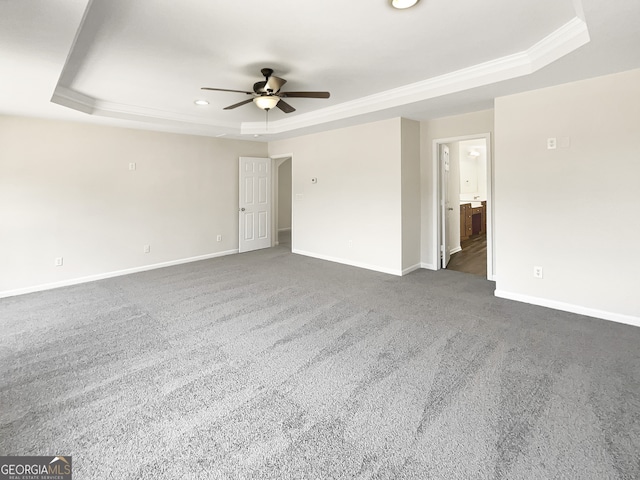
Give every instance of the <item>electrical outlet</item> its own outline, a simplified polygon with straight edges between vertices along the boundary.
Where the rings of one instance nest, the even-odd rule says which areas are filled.
[[[543,267],[539,266],[534,266],[533,269],[533,276],[536,278],[542,279],[543,277]]]
[[[352,248],[353,246],[353,242],[352,240],[348,240],[348,248]]]
[[[150,245],[144,245],[143,249],[144,253],[150,253]]]
[[[134,162],[130,162],[129,165],[129,170],[132,171],[136,170],[136,163]]]
[[[56,257],[54,262],[55,266],[63,266],[63,257]]]
[[[547,138],[547,149],[556,149],[557,147],[557,142],[556,138]]]
[[[222,239],[222,235],[217,235],[217,242],[220,242]]]

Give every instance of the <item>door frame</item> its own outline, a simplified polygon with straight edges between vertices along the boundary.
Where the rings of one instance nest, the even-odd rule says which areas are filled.
[[[487,206],[486,210],[487,222],[487,279],[495,281],[495,253],[494,197],[493,167],[494,161],[491,140],[491,132],[476,134],[434,139],[432,143],[432,200],[433,254],[435,270],[441,269],[442,222],[441,204],[444,200],[442,188],[440,184],[442,172],[441,158],[439,153],[440,145],[474,139],[485,139],[487,151]]]
[[[279,245],[278,235],[279,213],[278,197],[279,193],[278,176],[279,167],[287,160],[291,160],[292,180],[292,201],[291,206],[292,210],[291,215],[291,246],[293,250],[294,213],[293,190],[293,153],[289,153],[285,154],[270,155],[273,167],[272,170],[272,216],[273,220],[272,225],[272,246]]]
[[[443,163],[440,172],[441,177],[440,184],[442,189],[441,194],[442,198],[440,204],[441,223],[440,227],[441,231],[440,264],[440,268],[446,268],[451,257],[451,253],[447,247],[449,242],[448,228],[447,199],[450,195],[448,186],[449,180],[450,165],[451,163],[449,146],[441,142],[438,146],[438,161]],[[445,164],[445,148],[446,150],[448,166]]]

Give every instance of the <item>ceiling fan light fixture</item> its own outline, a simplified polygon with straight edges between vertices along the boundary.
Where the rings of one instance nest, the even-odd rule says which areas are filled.
[[[262,96],[254,97],[253,101],[258,107],[264,110],[269,110],[275,107],[279,101],[280,97],[273,95],[266,95]]]
[[[394,8],[399,9],[406,9],[411,7],[417,4],[419,0],[391,0],[391,4]]]
[[[268,111],[277,106],[283,113],[287,114],[297,111],[283,98],[309,98],[328,99],[330,96],[330,92],[324,91],[294,91],[280,92],[280,88],[287,82],[286,80],[272,75],[273,70],[269,68],[263,68],[260,72],[264,75],[265,80],[254,83],[253,87],[253,91],[219,88],[209,87],[201,87],[202,90],[229,92],[246,94],[251,96],[249,98],[224,108],[224,110],[230,110],[253,102],[261,109]]]

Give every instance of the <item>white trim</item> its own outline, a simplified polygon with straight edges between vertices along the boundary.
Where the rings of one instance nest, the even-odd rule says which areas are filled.
[[[394,269],[357,262],[341,258],[324,255],[295,249],[292,249],[292,253],[342,264],[375,271],[398,276],[403,276],[403,271],[399,269]]]
[[[606,320],[630,325],[640,327],[640,317],[616,313],[563,302],[537,297],[495,289],[494,296],[501,298],[540,306],[549,308],[578,314]]]
[[[420,266],[422,269],[437,270],[436,266],[435,265],[430,263],[426,263],[422,262],[420,265]]]
[[[204,260],[225,256],[238,253],[237,249],[175,260],[115,271],[92,275],[45,284],[0,292],[0,298],[4,298],[31,293],[91,282],[105,279],[120,276],[172,266]]]
[[[577,16],[538,42],[527,50],[527,53],[532,73],[550,64],[586,44],[590,42],[590,37],[586,23],[583,19]]]
[[[293,153],[285,153],[287,154],[282,154],[270,155],[270,156],[273,160],[277,160],[281,162],[277,165],[279,165],[285,161],[285,160],[290,159],[293,157]]]
[[[233,130],[237,129],[237,125],[231,122],[213,122],[208,119],[199,116],[182,114],[151,108],[105,101],[88,96],[66,87],[58,85],[52,94],[51,102],[89,114],[128,120],[167,124],[176,123],[190,125],[199,132],[201,127],[220,127]]]
[[[452,255],[461,251],[462,251],[461,245],[456,247],[452,248],[449,253],[449,255]]]
[[[65,87],[59,85],[55,89],[51,99],[51,102],[88,114],[94,114],[95,110],[95,99]]]
[[[364,97],[270,123],[268,133],[263,122],[241,122],[239,130],[242,135],[257,134],[278,134],[341,120],[418,102],[531,74],[589,42],[590,38],[587,25],[579,14],[525,50],[466,68]],[[133,105],[127,105],[87,96],[71,89],[76,77],[87,57],[82,55],[74,61],[74,68],[69,65],[75,51],[82,51],[86,46],[79,43],[84,26],[84,22],[91,7],[89,4],[55,88],[52,102],[93,115],[167,124],[174,122],[186,123],[195,134],[202,134],[202,126],[214,126],[204,117],[198,117]],[[225,127],[237,130],[237,126],[226,123]],[[222,128],[222,123],[214,125]]]
[[[487,201],[485,215],[486,213],[487,233],[487,279],[491,281],[495,281],[494,260],[495,249],[494,240],[494,232],[495,226],[493,218],[494,206],[494,195],[495,191],[493,177],[493,164],[494,160],[491,145],[491,132],[443,138],[433,139],[432,146],[432,201],[433,209],[432,213],[433,231],[433,257],[437,267],[435,270],[441,269],[441,214],[440,203],[441,199],[440,170],[440,162],[439,145],[449,143],[475,139],[485,139],[487,155]]]
[[[279,232],[291,231],[291,227],[284,227],[286,228],[282,228],[278,229],[278,233]]]
[[[587,25],[581,18],[575,17],[524,51],[498,58],[466,68],[347,102],[277,121],[269,124],[269,133],[274,134],[284,133],[292,130],[344,119],[434,98],[531,74],[584,45],[590,41]],[[241,134],[266,134],[264,122],[242,122],[241,127]]]
[[[270,226],[272,233],[272,246],[279,246],[279,234],[278,228],[279,218],[278,192],[279,184],[279,165],[285,161],[283,160],[277,160],[270,156],[272,162],[271,179],[271,197],[272,202],[271,215],[273,222]]]
[[[419,263],[407,268],[406,268],[402,270],[402,274],[403,276],[417,270],[421,269],[421,264]]]
[[[291,216],[291,227],[287,228],[292,231],[293,221],[293,153],[288,154],[268,155],[272,160],[273,169],[272,170],[272,216],[273,220],[272,231],[272,235],[274,239],[274,246],[279,245],[278,233],[281,231],[278,229],[279,219],[279,168],[285,161],[290,160],[291,162],[292,186],[292,193],[291,205],[292,209]]]

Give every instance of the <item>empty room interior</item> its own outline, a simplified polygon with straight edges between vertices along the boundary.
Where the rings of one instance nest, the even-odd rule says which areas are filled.
[[[2,474],[28,457],[50,457],[81,479],[640,479],[640,255],[634,246],[640,236],[640,72],[640,3],[636,0],[497,0],[487,3],[437,0],[178,2],[142,0],[9,0],[0,3],[0,455]]]

